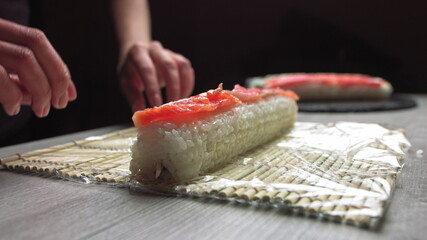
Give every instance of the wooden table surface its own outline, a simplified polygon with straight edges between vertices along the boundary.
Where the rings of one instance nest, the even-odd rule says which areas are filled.
[[[375,231],[294,215],[274,209],[264,209],[233,203],[193,198],[162,196],[132,192],[127,189],[95,184],[87,184],[13,172],[4,169],[0,170],[0,239],[181,239],[358,239],[427,239],[427,95],[411,95],[418,101],[418,107],[404,110],[363,113],[299,113],[299,121],[329,122],[348,121],[392,124],[406,129],[408,138],[413,145],[409,153],[407,162],[398,178],[396,189],[381,227]],[[94,135],[102,134],[123,128],[123,126],[112,126],[104,128],[18,145],[0,148],[0,157],[51,146]]]

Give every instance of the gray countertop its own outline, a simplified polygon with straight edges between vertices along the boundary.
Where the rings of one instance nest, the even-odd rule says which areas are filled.
[[[427,231],[427,95],[412,95],[418,102],[418,107],[404,110],[362,113],[299,113],[299,121],[327,122],[346,121],[384,123],[405,128],[412,147],[409,153],[407,163],[398,177],[397,186],[381,227],[375,231],[294,215],[275,209],[267,209],[222,201],[194,198],[163,196],[132,192],[127,189],[97,184],[86,184],[58,179],[51,177],[40,177],[33,174],[11,172],[4,169],[0,171],[0,239],[181,239],[369,239],[426,239]],[[0,148],[0,157],[47,147],[90,136],[111,132],[122,128],[125,126],[112,126],[8,147]]]

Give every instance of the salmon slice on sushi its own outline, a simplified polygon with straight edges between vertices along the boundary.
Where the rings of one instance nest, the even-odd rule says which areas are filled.
[[[270,75],[262,78],[254,78],[250,84],[251,86],[255,86],[267,88],[274,88],[279,87],[285,89],[289,89],[297,93],[301,100],[358,100],[388,99],[393,91],[391,84],[383,78],[360,74],[319,73],[291,73],[289,74]]]
[[[226,165],[236,156],[273,139],[289,130],[295,123],[297,116],[297,108],[296,101],[299,97],[293,92],[280,89],[249,89],[236,85],[233,90],[223,90],[221,85],[216,89],[191,97],[134,113],[133,118],[134,125],[138,128],[138,138],[132,148],[132,160],[130,166],[132,177],[138,180],[154,180],[158,178],[170,178],[176,181],[188,180],[208,173]]]

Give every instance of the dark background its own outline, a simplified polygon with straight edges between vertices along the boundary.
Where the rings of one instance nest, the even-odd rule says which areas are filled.
[[[427,22],[426,5],[419,1],[399,1],[381,0],[375,1],[341,0],[215,0],[153,0],[151,4],[153,38],[162,42],[164,46],[182,54],[190,59],[196,72],[195,94],[215,87],[222,81],[227,89],[238,83],[243,84],[246,77],[283,72],[356,72],[384,77],[392,83],[397,92],[427,93],[426,75],[427,71]],[[64,110],[53,110],[47,118],[41,119],[33,118],[25,132],[28,137],[24,140],[41,138],[120,123],[131,123],[131,111],[119,90],[116,75],[117,45],[107,0],[73,1],[40,0],[31,2],[31,25],[43,30],[68,66],[78,89],[79,98]]]

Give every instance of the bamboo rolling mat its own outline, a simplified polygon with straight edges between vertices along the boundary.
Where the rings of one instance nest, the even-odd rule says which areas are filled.
[[[375,124],[364,124],[343,122],[329,125],[314,123],[298,123],[291,132],[269,143],[237,157],[232,163],[210,174],[184,183],[159,182],[155,183],[131,181],[129,167],[131,159],[130,148],[137,135],[136,129],[132,128],[105,135],[90,137],[83,140],[53,147],[15,155],[1,159],[1,164],[11,170],[35,171],[68,179],[78,179],[87,182],[102,182],[130,187],[134,189],[148,189],[161,192],[170,192],[192,196],[228,199],[246,203],[263,204],[290,209],[296,212],[324,219],[346,223],[369,228],[375,228],[383,216],[395,185],[396,177],[406,161],[406,153],[410,145],[400,130],[390,130]]]

